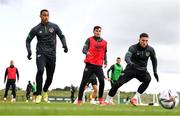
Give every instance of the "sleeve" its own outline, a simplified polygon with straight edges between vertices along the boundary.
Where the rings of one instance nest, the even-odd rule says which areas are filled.
[[[66,40],[65,37],[62,32],[58,25],[56,25],[56,33],[60,39],[62,44],[63,48],[67,48]]]
[[[16,68],[17,80],[19,80],[19,72],[17,68]]]
[[[131,46],[128,50],[128,51],[125,56],[125,60],[127,64],[133,64],[133,62],[131,60],[132,55],[134,52],[135,51],[133,46]]]
[[[114,69],[114,65],[113,65],[107,70],[107,74],[108,78],[112,78],[109,76],[109,72],[112,71],[113,73]]]
[[[104,57],[104,64],[107,65],[107,45],[106,47]]]
[[[4,84],[6,82],[6,78],[8,73],[8,69],[7,67],[5,72],[4,79]]]
[[[87,55],[87,54],[89,47],[90,43],[89,39],[87,39],[84,45],[82,50],[83,54]]]
[[[33,38],[35,37],[36,33],[34,28],[32,29],[30,30],[32,31],[30,31],[26,40],[26,44],[27,52],[30,53],[31,53],[31,44],[30,44]]]
[[[157,71],[157,61],[156,54],[153,48],[152,48],[150,57],[152,62],[153,70],[154,73],[158,72]]]

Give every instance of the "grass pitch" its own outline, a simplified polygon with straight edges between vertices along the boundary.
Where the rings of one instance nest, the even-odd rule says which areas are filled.
[[[37,104],[29,102],[29,103],[22,102],[10,103],[5,103],[1,102],[0,105],[0,115],[45,115],[72,115],[76,116],[85,115],[91,115],[96,116],[100,115],[105,116],[119,115],[130,116],[134,115],[139,116],[147,116],[145,115],[151,116],[155,116],[159,115],[163,116],[167,115],[171,116],[172,115],[178,115],[180,116],[180,106],[176,107],[176,108],[171,110],[163,109],[162,107],[158,106],[137,106],[137,107],[130,105],[118,105],[104,106],[89,104],[87,103],[80,106],[74,105],[76,104],[66,103],[43,103]]]

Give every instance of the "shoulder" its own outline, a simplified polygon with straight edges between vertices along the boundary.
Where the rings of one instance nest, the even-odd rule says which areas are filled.
[[[59,27],[57,24],[50,22],[49,21],[48,25],[56,28]]]
[[[137,44],[133,44],[135,45],[132,45],[129,47],[129,51],[135,51],[137,48]]]
[[[32,31],[36,31],[40,29],[42,25],[41,24],[40,22],[39,24],[33,27],[32,30]]]
[[[147,48],[148,51],[153,52],[154,52],[154,48],[152,46],[148,45]]]

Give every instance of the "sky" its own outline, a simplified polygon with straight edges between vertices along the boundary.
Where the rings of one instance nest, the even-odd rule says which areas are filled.
[[[32,60],[27,60],[27,53],[25,43],[26,38],[30,30],[35,26],[40,23],[39,13],[41,9],[48,9],[50,13],[50,21],[59,25],[66,38],[69,51],[66,55],[63,51],[62,44],[57,36],[57,52],[56,69],[54,75],[53,82],[50,89],[73,85],[79,86],[81,81],[83,72],[85,65],[83,61],[85,57],[82,53],[83,45],[87,38],[93,35],[93,27],[99,24],[102,28],[102,36],[108,43],[108,50],[107,54],[108,62],[108,68],[114,63],[117,56],[121,57],[124,69],[126,65],[124,57],[130,45],[136,44],[138,42],[139,34],[145,32],[149,34],[149,44],[155,49],[158,61],[158,71],[160,82],[157,83],[153,75],[151,61],[148,62],[148,69],[151,75],[152,80],[146,92],[155,92],[170,89],[176,91],[180,91],[180,59],[179,61],[180,53],[178,52],[180,49],[180,0],[0,0],[0,52],[1,56],[0,65],[0,89],[5,88],[4,77],[5,69],[9,66],[10,60],[14,60],[15,64],[19,71],[20,75],[20,79],[17,85],[25,90],[28,80],[35,81],[35,77],[37,71],[35,59],[36,45],[37,41],[35,37],[31,43],[32,53]],[[119,90],[126,91],[136,91],[141,82],[134,79],[122,86]],[[110,89],[110,84],[107,80],[105,83],[105,89]],[[44,71],[44,75],[43,79],[45,80],[46,76]],[[107,67],[104,71],[106,76]]]

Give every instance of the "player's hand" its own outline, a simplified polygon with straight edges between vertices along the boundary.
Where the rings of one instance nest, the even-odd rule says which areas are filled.
[[[31,60],[33,58],[31,57],[32,53],[30,51],[27,56],[28,60]]]
[[[157,72],[154,72],[154,77],[156,78],[157,82],[159,82],[159,78]]]
[[[86,55],[90,55],[90,51],[89,53],[88,51]]]
[[[108,77],[108,81],[111,81],[110,77],[109,79]]]
[[[104,64],[104,68],[108,67],[107,66],[107,64]]]
[[[67,53],[68,51],[68,49],[66,45],[65,47],[62,48],[64,48],[64,52]]]
[[[132,68],[136,68],[136,64],[132,63],[130,63],[130,65]]]

